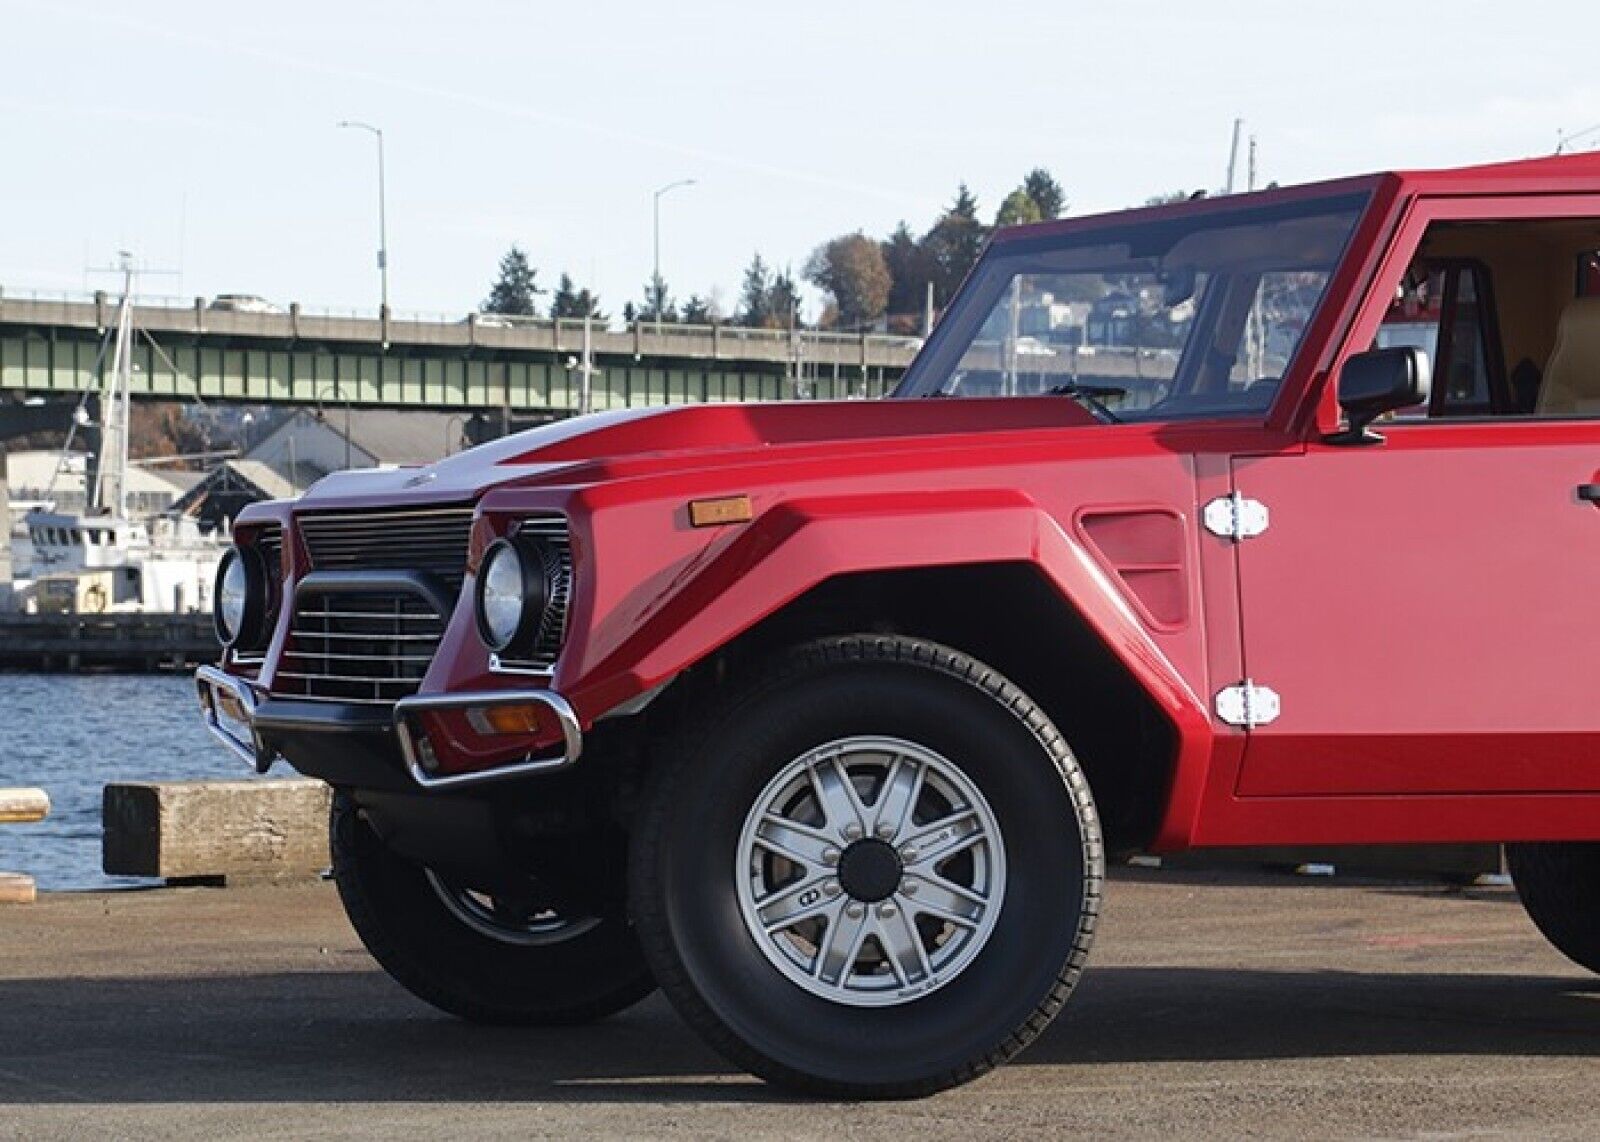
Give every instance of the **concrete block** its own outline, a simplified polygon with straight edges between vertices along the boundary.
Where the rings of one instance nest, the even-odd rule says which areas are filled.
[[[303,880],[319,876],[330,864],[326,833],[331,790],[321,782],[299,779],[276,781],[210,781],[107,784],[103,794],[103,868],[107,874],[166,878],[170,880],[220,879],[226,882]]]

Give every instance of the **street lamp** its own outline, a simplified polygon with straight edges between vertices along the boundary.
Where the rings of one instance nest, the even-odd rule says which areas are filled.
[[[660,205],[662,197],[674,189],[696,185],[697,179],[689,178],[667,184],[654,191],[653,198],[653,266],[652,287],[656,294],[654,303],[656,322],[659,327],[663,305],[660,257]]]
[[[338,128],[365,130],[375,137],[377,146],[378,184],[379,249],[377,256],[377,264],[380,271],[381,291],[381,302],[380,315],[387,316],[389,304],[387,267],[386,212],[384,150],[384,138],[382,129],[364,122],[347,120],[337,123]]]

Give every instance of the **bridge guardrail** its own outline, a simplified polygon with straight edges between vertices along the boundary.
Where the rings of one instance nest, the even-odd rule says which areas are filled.
[[[855,346],[864,342],[884,350],[911,353],[921,346],[921,338],[901,335],[802,328],[795,330],[745,326],[727,322],[695,324],[641,320],[617,328],[608,321],[595,326],[595,334],[627,334],[658,339],[660,343],[696,343],[714,338],[726,344],[771,347],[791,346]],[[223,332],[242,331],[252,323],[300,318],[370,323],[377,327],[385,319],[382,311],[357,307],[308,305],[297,302],[260,310],[213,307],[205,297],[184,298],[172,295],[135,294],[135,310],[167,312],[168,320],[158,323],[170,327],[177,322],[218,325]],[[387,315],[389,326],[477,326],[480,331],[500,328],[541,331],[580,330],[581,319],[462,312],[390,310]],[[109,312],[117,302],[105,291],[17,289],[0,285],[0,309],[8,302],[22,302],[51,307],[58,320],[67,320],[71,307],[90,306]]]

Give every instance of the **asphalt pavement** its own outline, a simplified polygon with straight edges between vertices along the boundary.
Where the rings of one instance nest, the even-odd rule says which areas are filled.
[[[1068,1012],[1020,1059],[979,1083],[920,1102],[863,1105],[800,1103],[747,1078],[702,1046],[659,997],[597,1026],[561,1031],[484,1029],[457,1022],[417,1002],[374,967],[344,920],[331,886],[45,895],[36,905],[0,908],[0,1137],[180,1137],[189,1138],[667,1136],[761,1138],[1194,1137],[1596,1137],[1600,1132],[1600,982],[1547,948],[1509,891],[1132,870],[1117,875],[1090,970]]]

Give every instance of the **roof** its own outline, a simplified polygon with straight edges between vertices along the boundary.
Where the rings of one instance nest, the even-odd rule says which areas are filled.
[[[271,466],[264,462],[246,459],[230,459],[212,469],[173,505],[176,510],[186,512],[209,497],[211,493],[228,488],[248,487],[265,499],[295,499],[305,490],[305,486],[297,487]],[[321,477],[318,473],[313,475],[313,479]]]
[[[264,462],[246,459],[232,459],[219,466],[253,485],[269,498],[274,499],[296,498],[305,488],[297,487],[272,467]],[[207,481],[212,478],[208,474]]]
[[[1129,223],[1158,218],[1209,215],[1256,206],[1308,200],[1347,193],[1375,193],[1381,188],[1390,193],[1474,194],[1553,192],[1600,194],[1600,151],[1544,156],[1452,168],[1386,171],[1326,181],[1298,184],[1230,195],[1209,196],[1173,203],[1131,208],[1094,215],[1079,215],[1001,229],[994,236],[997,243],[1076,233],[1103,226],[1111,216],[1125,217]]]
[[[342,440],[346,435],[346,424],[351,445],[382,465],[421,465],[435,462],[463,448],[464,425],[473,414],[425,410],[351,409],[330,405],[319,411],[303,409],[297,411],[251,450],[253,454],[264,451],[269,441],[312,425]]]
[[[463,414],[413,410],[351,410],[349,436],[353,444],[377,458],[380,463],[401,465],[433,463],[460,449]],[[345,422],[343,410],[326,414],[326,422],[342,435]]]
[[[1518,183],[1537,183],[1543,189],[1600,191],[1600,151],[1551,155],[1451,168],[1392,172],[1409,181],[1452,184],[1505,183],[1510,190]]]

